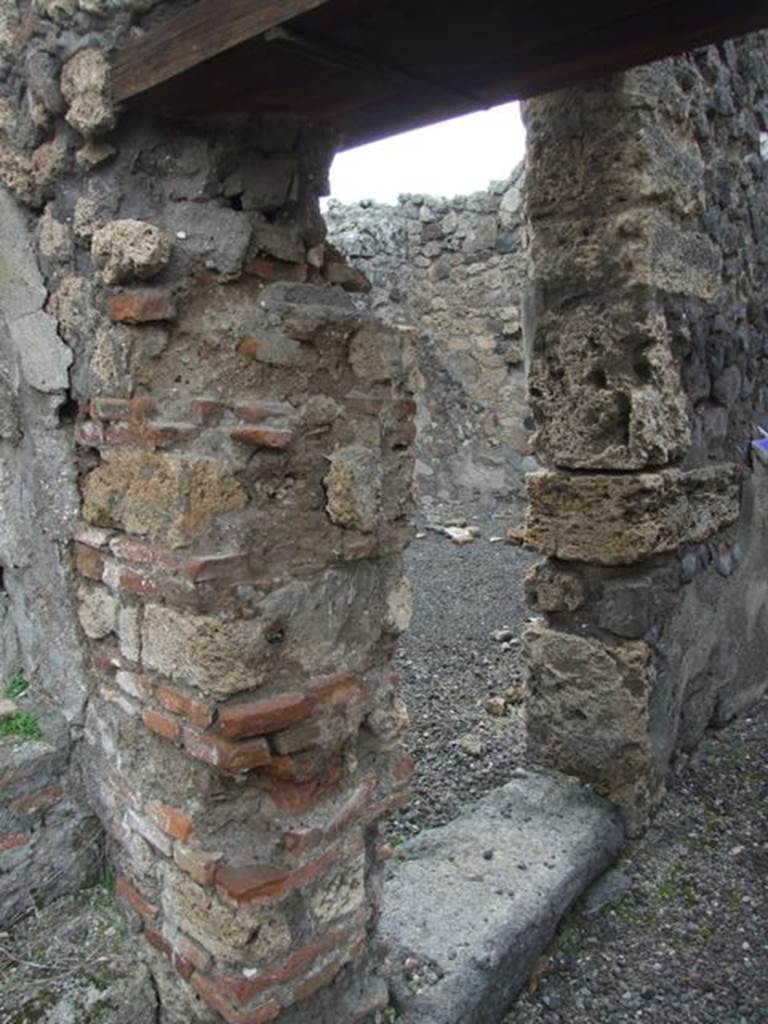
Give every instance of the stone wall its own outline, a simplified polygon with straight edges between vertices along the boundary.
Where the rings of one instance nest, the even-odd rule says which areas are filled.
[[[241,125],[172,124],[112,109],[106,59],[116,43],[170,3],[59,0],[19,6],[0,4],[1,56],[0,214],[6,246],[0,275],[3,499],[0,556],[7,595],[5,669],[23,664],[47,739],[62,737],[56,761],[83,807],[95,808],[106,830],[119,894],[145,937],[167,1021],[355,1021],[387,1002],[386,987],[370,972],[381,870],[377,820],[404,799],[411,768],[400,741],[407,720],[388,658],[410,612],[399,554],[410,533],[413,420],[411,331],[392,329],[354,308],[344,287],[356,288],[358,277],[326,243],[317,197],[325,190],[333,140],[323,128],[265,116]],[[4,767],[0,857],[17,857],[0,882],[2,901],[28,879],[17,819],[26,798]]]
[[[518,513],[524,500],[523,476],[528,448],[520,307],[525,273],[525,253],[521,191],[524,168],[520,164],[506,182],[493,183],[487,191],[449,200],[417,195],[401,196],[396,207],[369,201],[346,205],[332,199],[326,215],[330,239],[371,282],[371,292],[363,301],[388,323],[408,323],[418,329],[417,433],[415,481],[419,506],[428,514],[500,512],[506,515]]]
[[[760,34],[532,101],[525,106],[529,135],[527,202],[533,275],[527,297],[525,325],[536,457],[549,468],[530,477],[527,541],[550,556],[529,578],[529,599],[542,618],[529,628],[526,643],[530,674],[529,743],[536,759],[588,778],[622,805],[632,829],[640,830],[661,797],[670,758],[693,747],[709,723],[723,723],[765,690],[768,649],[766,586],[768,482],[749,450],[755,422],[766,422],[768,327],[764,300],[768,283],[768,169],[760,148],[768,125],[768,53],[766,36]]]
[[[264,116],[242,125],[178,124],[112,109],[106,59],[121,40],[176,4],[139,0],[0,0],[0,295],[2,668],[24,670],[45,737],[45,747],[0,746],[0,906],[17,910],[16,894],[45,877],[57,828],[68,838],[60,891],[88,876],[95,809],[106,829],[120,896],[145,939],[166,1022],[360,1022],[387,1001],[375,940],[382,856],[376,823],[405,798],[411,766],[401,742],[407,720],[389,658],[410,614],[399,554],[410,533],[416,391],[444,372],[454,408],[477,401],[491,431],[465,464],[497,467],[471,493],[508,495],[512,485],[488,452],[510,445],[520,411],[516,302],[506,279],[519,281],[514,187],[498,191],[464,223],[458,210],[417,203],[424,311],[452,340],[444,355],[416,363],[414,329],[385,322],[353,303],[361,278],[327,242],[318,207],[334,142],[321,127]],[[758,37],[530,103],[528,217],[534,271],[525,320],[537,455],[550,468],[531,478],[527,538],[549,556],[528,581],[531,603],[541,616],[528,631],[531,745],[538,759],[586,777],[619,802],[636,831],[646,824],[675,750],[692,746],[709,720],[725,721],[765,687],[766,480],[748,458],[751,421],[764,413],[766,191],[759,132],[765,129],[765,39]],[[467,293],[454,304],[454,273],[478,283],[471,333],[465,329]],[[496,375],[501,400],[483,390],[486,372]]]

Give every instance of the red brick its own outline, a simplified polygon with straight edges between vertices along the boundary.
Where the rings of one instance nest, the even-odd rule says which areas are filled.
[[[338,673],[338,674],[314,678],[309,685],[309,692],[316,703],[336,708],[344,706],[356,701],[361,702],[365,695],[360,676],[354,673]]]
[[[145,810],[149,818],[164,832],[173,838],[186,842],[194,833],[193,823],[185,813],[179,809],[163,803],[154,801],[146,804]]]
[[[308,998],[322,988],[326,987],[336,976],[346,962],[346,958],[340,957],[335,959],[324,968],[316,972],[294,988],[294,1000],[299,1002]]]
[[[245,978],[241,976],[215,975],[216,981],[220,988],[230,999],[239,1004],[244,1004],[275,985],[283,985],[293,980],[304,972],[321,956],[349,942],[356,936],[361,922],[356,916],[355,922],[351,927],[326,933],[303,946],[277,967],[270,968],[254,978]]]
[[[252,337],[243,340],[238,344],[237,349],[238,353],[248,358],[261,359],[265,351],[268,347],[268,342],[262,339],[256,337]]]
[[[14,833],[4,836],[0,836],[0,853],[25,846],[30,841],[30,835],[25,833]]]
[[[103,685],[99,687],[98,693],[101,699],[117,706],[126,714],[130,716],[138,716],[140,705],[128,698],[122,693]]]
[[[118,570],[116,585],[122,590],[132,595],[146,599],[156,598],[162,596],[162,589],[150,575],[122,566]]]
[[[312,713],[313,703],[303,693],[294,692],[266,698],[236,701],[231,702],[220,708],[217,723],[218,730],[228,739],[235,739],[272,733],[288,727],[309,717]]]
[[[268,764],[271,759],[271,753],[267,741],[262,738],[233,742],[214,735],[199,733],[189,728],[184,729],[184,746],[191,756],[223,771],[238,774]]]
[[[92,548],[101,549],[105,548],[108,544],[110,539],[114,536],[114,532],[79,521],[73,526],[73,537],[75,541]]]
[[[306,281],[309,269],[305,263],[293,263],[286,261],[264,257],[258,257],[244,263],[242,270],[246,275],[255,276],[267,281],[288,281],[302,283]]]
[[[54,756],[52,752],[46,752],[11,770],[0,772],[0,789],[9,789],[34,777],[38,779],[50,770]]]
[[[110,542],[110,550],[120,560],[144,567],[161,568],[170,570],[177,569],[180,560],[172,553],[162,548],[151,546],[126,536],[116,536]]]
[[[144,930],[144,935],[147,941],[167,959],[183,978],[188,981],[196,968],[196,964],[186,957],[155,929],[147,926]]]
[[[342,733],[341,729],[334,728],[332,724],[324,721],[314,720],[301,723],[273,736],[272,741],[274,748],[279,755],[290,755],[319,747],[326,747],[341,737]]]
[[[228,895],[238,903],[245,903],[260,899],[268,899],[281,896],[292,887],[289,875],[284,871],[260,864],[248,864],[242,865],[222,864],[216,870],[215,883],[226,891]]]
[[[277,1017],[280,1013],[282,1008],[274,999],[259,1007],[250,1009],[239,1009],[235,1007],[220,988],[216,981],[196,971],[191,977],[191,985],[208,1006],[223,1017],[227,1024],[266,1024]]]
[[[328,787],[322,786],[318,781],[303,783],[294,783],[287,781],[271,781],[266,788],[269,795],[276,807],[285,813],[295,815],[302,815],[320,804],[328,794]]]
[[[282,845],[285,852],[290,856],[299,856],[318,846],[325,838],[324,830],[317,828],[293,829],[282,836]]]
[[[105,564],[105,560],[102,554],[93,548],[77,542],[74,547],[75,561],[75,567],[78,573],[86,578],[100,582],[103,576]]]
[[[110,445],[138,447],[149,450],[172,447],[195,438],[200,432],[200,426],[187,423],[163,423],[145,424],[133,422],[118,422],[108,426],[105,435],[105,442]]]
[[[116,894],[130,904],[137,913],[143,918],[148,921],[154,921],[158,915],[158,908],[147,900],[144,897],[134,885],[124,876],[118,876],[116,883]]]
[[[245,420],[252,423],[258,423],[270,418],[289,416],[294,412],[293,407],[289,404],[276,401],[263,400],[237,404],[234,408],[236,415]],[[242,343],[247,346],[247,341]]]
[[[108,301],[108,315],[112,321],[133,324],[171,320],[176,317],[176,305],[169,290],[158,288],[137,288],[113,294]]]
[[[228,408],[224,403],[211,399],[197,399],[192,401],[190,408],[190,414],[198,424],[209,426],[219,423]]]
[[[339,751],[329,755],[325,752],[318,752],[317,760],[313,757],[311,763],[320,765],[319,778],[305,782],[296,782],[282,778],[266,778],[264,788],[276,807],[288,814],[303,814],[330,797],[337,788],[343,776],[343,761]],[[265,775],[269,776],[269,766],[265,770]]]
[[[176,950],[179,956],[183,957],[185,961],[193,964],[195,969],[204,972],[210,968],[211,962],[211,956],[195,942],[183,933],[178,932],[175,940]]]
[[[249,555],[245,554],[235,555],[217,555],[196,557],[189,560],[184,567],[185,574],[195,583],[212,582],[231,584],[248,582],[254,579],[254,572],[250,565]]]
[[[173,955],[173,949],[170,943],[157,931],[153,928],[147,926],[144,930],[144,935],[146,939],[154,948],[160,952],[170,961]]]
[[[281,428],[261,427],[238,428],[230,432],[230,438],[239,443],[256,447],[265,447],[278,450],[283,450],[290,446],[294,438],[293,431]]]
[[[326,773],[327,761],[327,755],[322,751],[303,751],[294,755],[288,756],[274,756],[271,762],[264,770],[265,774],[279,781],[287,781],[300,783],[318,780]]]
[[[156,700],[167,710],[182,716],[192,723],[200,728],[206,728],[212,722],[214,709],[211,704],[201,699],[191,697],[180,690],[168,684],[163,684],[158,687],[156,694]]]
[[[63,788],[59,785],[52,785],[23,798],[14,801],[11,805],[12,810],[16,813],[28,815],[33,815],[44,811],[60,802],[63,796]]]
[[[331,820],[326,830],[328,837],[333,838],[344,832],[352,825],[365,820],[366,811],[374,795],[376,788],[376,781],[372,779],[361,785],[341,807]]]
[[[142,719],[146,727],[156,734],[173,742],[180,742],[182,738],[181,726],[178,719],[170,715],[155,709],[145,707],[142,712]]]
[[[174,848],[173,856],[176,865],[201,885],[208,886],[213,884],[218,866],[223,858],[223,853],[202,850],[177,843]]]

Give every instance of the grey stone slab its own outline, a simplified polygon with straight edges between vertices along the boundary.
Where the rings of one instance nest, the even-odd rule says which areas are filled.
[[[394,1003],[405,1024],[497,1024],[530,974],[534,962],[552,937],[558,922],[577,897],[615,859],[623,843],[623,827],[618,812],[574,779],[551,774],[531,774],[514,780],[482,800],[469,813],[443,827],[424,832],[398,849],[398,856],[389,865],[380,930],[389,948],[388,964]]]

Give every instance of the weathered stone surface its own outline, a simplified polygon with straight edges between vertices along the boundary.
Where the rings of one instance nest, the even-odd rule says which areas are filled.
[[[375,529],[380,511],[382,482],[379,459],[373,450],[357,445],[337,450],[330,458],[331,467],[324,481],[327,499],[327,511],[332,521],[343,527],[367,533]]]
[[[527,478],[530,503],[526,518],[526,540],[531,546],[562,559],[609,565],[631,564],[651,555],[672,550],[683,544],[702,540],[734,522],[738,518],[740,470],[734,464],[684,472],[677,470],[627,475],[573,475],[545,471],[529,474]]]
[[[175,245],[178,256],[226,276],[239,274],[248,249],[251,236],[251,220],[245,213],[210,203],[176,202],[169,209],[165,224],[167,232],[175,238]]]
[[[106,453],[102,464],[86,478],[83,489],[84,501],[83,516],[92,525],[117,528],[177,547],[186,544],[220,516],[246,506],[248,497],[239,483],[216,461],[145,452],[117,450]]]
[[[592,638],[561,632],[534,621],[525,629],[523,641],[529,680],[529,698],[527,708],[529,753],[535,762],[582,778],[622,808],[631,835],[646,828],[650,811],[663,793],[663,770],[656,765],[650,738],[650,707],[654,682],[650,648],[643,642],[608,643]]]
[[[525,596],[530,607],[537,612],[575,611],[582,605],[586,597],[584,583],[577,575],[550,561],[536,563],[528,572],[525,579]]]
[[[587,469],[641,469],[648,466],[663,466],[685,454],[691,441],[686,399],[681,387],[680,371],[672,355],[670,330],[660,313],[642,315],[630,302],[613,299],[608,304],[601,297],[590,303],[583,301],[565,317],[558,312],[539,316],[532,342],[532,356],[528,385],[530,402],[539,427],[532,442],[541,461],[563,467]]]
[[[213,889],[202,887],[189,878],[169,869],[169,884],[165,890],[163,909],[172,923],[198,941],[214,955],[226,961],[239,962],[275,958],[287,952],[291,943],[291,934],[285,914],[280,908],[269,904],[241,905],[233,908],[223,904]]]
[[[171,252],[171,241],[157,228],[151,224],[136,220],[128,219],[113,221],[95,230],[92,237],[91,252],[94,262],[99,269],[104,280],[109,284],[121,284],[134,278],[147,279],[157,276],[169,263]]]
[[[39,311],[12,321],[10,325],[11,338],[19,354],[25,378],[31,386],[42,392],[53,392],[65,389],[69,381],[68,370],[73,360],[72,352],[61,342],[57,332],[55,320],[46,313]]]
[[[89,137],[111,130],[115,123],[114,108],[110,97],[109,76],[109,64],[99,49],[89,48],[80,51],[68,61],[63,70],[61,80],[61,92],[68,105],[66,120],[84,136]]]
[[[531,775],[513,781],[482,800],[472,811],[442,828],[428,830],[403,845],[388,866],[381,931],[391,948],[387,963],[397,1011],[411,1024],[496,1024],[511,1005],[565,912],[586,886],[618,855],[624,834],[616,812],[577,782],[562,776]]]
[[[249,689],[255,683],[251,664],[268,646],[263,627],[257,621],[225,622],[210,617],[189,615],[161,605],[150,604],[145,609],[142,636],[144,662],[149,667],[177,681],[212,693],[227,694]]]
[[[80,622],[86,635],[93,639],[101,639],[116,629],[117,621],[117,607],[116,600],[105,587],[85,587],[81,586],[78,591],[78,614]]]

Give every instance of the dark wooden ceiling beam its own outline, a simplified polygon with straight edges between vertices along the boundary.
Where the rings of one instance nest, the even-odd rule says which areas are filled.
[[[245,41],[276,27],[297,16],[320,6],[329,0],[200,0],[195,6],[168,19],[145,34],[127,44],[115,57],[112,63],[112,87],[114,97],[119,103],[166,81],[203,62]]]
[[[248,117],[267,112],[329,122],[341,135],[344,148],[516,98],[525,98],[768,26],[768,0],[583,0],[577,5],[561,0],[478,0],[470,7],[465,0],[398,0],[283,0],[269,3],[256,0],[200,0],[180,25],[180,14],[133,44],[114,63],[121,98],[132,95],[136,105],[155,114],[195,119]],[[188,21],[190,15],[210,17],[213,3],[224,34],[201,43],[198,36],[208,21]],[[249,36],[235,45],[231,41],[243,33]],[[181,59],[185,71],[173,71]]]

